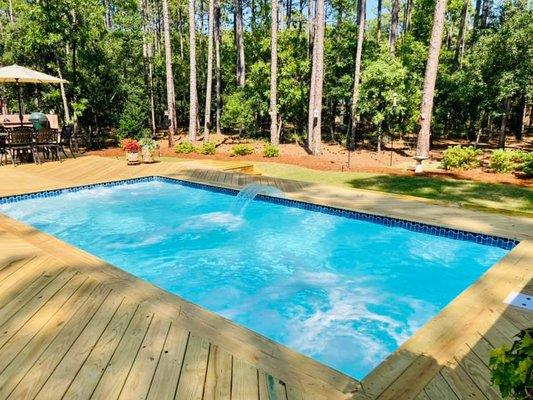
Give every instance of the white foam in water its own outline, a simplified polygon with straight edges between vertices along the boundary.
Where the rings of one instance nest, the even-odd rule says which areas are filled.
[[[242,217],[228,212],[213,212],[189,217],[183,224],[178,227],[178,231],[197,230],[207,231],[210,230],[214,230],[222,228],[231,231],[235,231],[242,225],[244,221]]]

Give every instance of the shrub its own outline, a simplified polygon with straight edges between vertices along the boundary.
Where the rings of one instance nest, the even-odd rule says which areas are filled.
[[[519,171],[523,169],[523,165],[528,157],[528,153],[522,151],[518,151],[498,149],[498,150],[493,151],[490,161],[490,167],[493,171],[498,172],[508,172]]]
[[[254,153],[254,149],[253,146],[246,144],[240,144],[233,146],[231,150],[231,156],[240,156],[249,155]]]
[[[129,137],[129,138],[140,139],[143,135],[145,128],[148,123],[148,109],[145,103],[143,92],[132,88],[128,94],[122,111],[119,120],[119,126],[117,131],[117,135],[119,140]]]
[[[469,147],[454,146],[450,147],[444,151],[442,163],[443,168],[447,170],[456,168],[459,169],[470,169],[475,168],[481,165],[480,155],[482,155],[482,151],[471,146]]]
[[[522,171],[525,175],[525,176],[529,178],[533,177],[533,153],[529,153],[524,162],[522,167]]]
[[[268,143],[265,143],[263,152],[263,156],[268,158],[277,157],[279,156],[279,148],[276,146],[272,144],[267,142]]]
[[[153,139],[149,137],[143,137],[143,138],[139,140],[139,144],[142,148],[146,148],[151,151],[152,151],[158,148],[159,146],[158,142]]]
[[[198,153],[205,155],[214,155],[216,151],[216,146],[214,142],[205,141],[207,142],[203,142],[200,148],[197,149]]]
[[[175,152],[179,154],[187,154],[195,152],[196,150],[195,146],[190,142],[188,141],[182,141],[184,142],[178,143],[175,147]]]
[[[498,387],[503,397],[506,398],[510,397],[520,400],[531,399],[531,394],[533,390],[533,328],[528,328],[520,332],[516,337],[517,338],[510,349],[505,345],[501,347],[493,349],[491,353],[489,364],[491,372],[491,383]]]

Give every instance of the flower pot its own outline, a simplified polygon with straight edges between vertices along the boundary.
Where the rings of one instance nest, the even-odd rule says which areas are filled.
[[[126,157],[128,165],[132,165],[139,164],[139,153],[137,152],[126,152]]]
[[[142,155],[142,159],[143,163],[152,163],[155,161],[154,156],[155,151],[145,146],[146,147],[142,147],[141,153]]]

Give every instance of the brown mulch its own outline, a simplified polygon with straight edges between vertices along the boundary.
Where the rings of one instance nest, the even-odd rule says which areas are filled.
[[[279,145],[280,157],[266,158],[262,156],[263,142],[256,140],[243,139],[222,135],[211,135],[211,139],[217,143],[217,151],[215,155],[187,154],[176,154],[173,149],[169,149],[167,140],[160,140],[160,151],[162,156],[186,159],[208,159],[222,161],[241,161],[270,162],[293,165],[323,171],[342,171],[380,173],[403,175],[411,175],[414,164],[413,159],[414,152],[400,143],[394,143],[394,149],[386,148],[379,153],[373,149],[359,149],[350,153],[342,146],[338,144],[323,143],[322,156],[311,156],[303,146],[292,143]],[[442,178],[462,179],[490,183],[502,183],[533,187],[533,180],[523,178],[513,174],[496,174],[481,168],[462,171],[446,171],[438,168],[438,162],[442,157],[442,149],[456,142],[442,141],[433,146],[438,149],[431,152],[431,160],[427,161],[426,175]],[[255,151],[253,155],[231,157],[230,152],[232,147],[238,143],[248,143],[254,147]],[[123,151],[117,147],[87,152],[89,154],[110,157],[118,157],[123,156]],[[183,140],[182,136],[176,142]],[[348,165],[348,156],[351,160]]]

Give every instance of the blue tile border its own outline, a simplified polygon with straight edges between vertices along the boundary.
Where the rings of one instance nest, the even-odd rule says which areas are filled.
[[[416,232],[459,240],[468,241],[509,250],[513,249],[519,242],[517,240],[489,235],[442,227],[392,217],[388,217],[328,206],[309,203],[297,200],[274,197],[260,194],[256,198],[257,200],[332,215],[383,225],[389,227],[397,227]],[[183,186],[192,187],[235,196],[239,191],[235,189],[225,188],[209,184],[193,182],[176,178],[159,176],[144,177],[98,183],[71,187],[60,189],[28,193],[10,196],[0,197],[0,205],[14,203],[29,199],[53,197],[63,194],[99,187],[113,187],[142,182],[155,181],[179,184]]]

